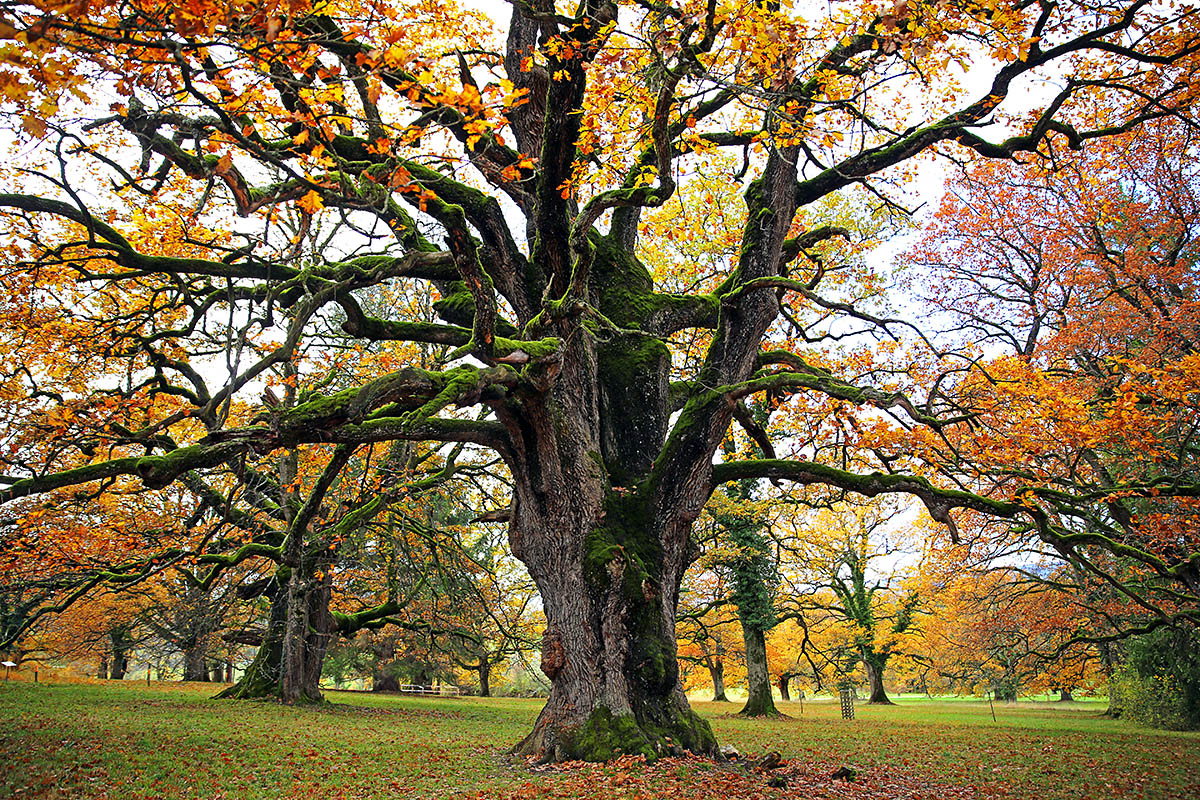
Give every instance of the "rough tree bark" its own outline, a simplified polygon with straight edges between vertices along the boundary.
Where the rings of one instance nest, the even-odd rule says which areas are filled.
[[[871,704],[883,704],[890,705],[895,704],[887,697],[883,679],[884,672],[888,659],[888,655],[882,655],[872,652],[864,652],[862,659],[868,677],[869,695],[867,702]]]
[[[713,702],[729,702],[726,693],[726,688],[724,680],[724,672],[723,649],[718,641],[716,654],[712,656],[706,656],[706,665],[709,670],[713,685],[713,689],[714,693]]]
[[[198,681],[205,682],[209,680],[206,648],[196,642],[185,643],[182,649],[184,670],[182,680],[187,681]]]
[[[379,643],[377,657],[372,670],[372,691],[400,691],[400,682],[398,676],[388,669],[395,654],[395,641],[388,636]]]
[[[109,678],[113,680],[122,680],[128,669],[128,653],[132,645],[132,639],[129,630],[124,627],[118,627],[111,630],[109,635],[111,651],[111,658],[109,670]]]
[[[479,680],[480,688],[479,692],[481,697],[490,697],[490,678],[491,664],[489,660],[485,658],[481,658],[477,669]]]
[[[781,674],[778,680],[778,685],[782,701],[787,702],[791,700],[789,688],[790,678],[791,676],[786,672]]]

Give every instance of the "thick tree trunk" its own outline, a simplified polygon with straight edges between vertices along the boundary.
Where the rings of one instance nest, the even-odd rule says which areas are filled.
[[[789,673],[782,673],[779,678],[778,685],[782,701],[787,702],[791,700],[789,689],[790,677]]]
[[[289,583],[287,597],[286,633],[283,644],[283,669],[280,681],[280,698],[286,702],[319,702],[322,698],[319,685],[325,654],[334,633],[334,622],[329,610],[331,591],[331,579],[326,571],[320,577],[310,574],[311,570],[303,570],[298,574],[294,573]]]
[[[865,654],[863,660],[864,666],[867,674],[869,690],[868,704],[883,704],[890,705],[894,704],[888,697],[885,690],[883,679],[884,672],[888,658],[874,654]]]
[[[123,679],[128,669],[128,653],[130,646],[130,639],[129,632],[123,627],[110,631],[111,659],[109,674],[110,679],[117,680]]]
[[[270,620],[262,643],[254,660],[238,682],[219,693],[216,697],[245,699],[265,697],[277,697],[286,702],[318,702],[322,699],[319,684],[325,654],[334,633],[334,622],[329,612],[330,578],[325,570],[321,578],[281,569],[278,577],[287,579],[286,587],[281,587],[272,599]],[[317,572],[315,564],[304,571]]]
[[[1060,696],[1058,702],[1073,702],[1074,700],[1071,689],[1067,688],[1059,688]]]
[[[512,551],[527,567],[542,596],[547,623],[542,642],[541,669],[551,681],[550,695],[532,731],[514,750],[544,760],[607,760],[621,754],[641,754],[649,758],[682,750],[715,755],[717,743],[708,724],[690,709],[680,683],[676,654],[675,621],[681,578],[696,551],[690,537],[691,525],[709,495],[708,474],[696,469],[685,500],[664,491],[652,471],[670,420],[668,384],[670,354],[660,341],[637,334],[606,333],[601,342],[577,331],[570,336],[549,395],[534,394],[495,409],[513,441],[509,459],[516,479],[509,535]],[[596,238],[597,253],[591,272],[595,285],[605,287],[598,301],[599,311],[616,324],[632,326],[639,311],[630,299],[651,286],[648,273],[630,254],[614,250],[612,242]],[[692,463],[710,464],[710,450],[696,453]]]
[[[399,691],[401,685],[398,677],[392,674],[385,672],[380,669],[373,671],[372,684],[372,691],[380,692],[385,691]]]
[[[183,681],[209,681],[207,666],[207,655],[204,648],[196,643],[184,647],[183,652],[184,671],[183,676]]]
[[[743,624],[743,633],[745,645],[748,688],[749,694],[745,707],[738,713],[743,716],[775,716],[780,713],[775,706],[772,693],[772,687],[769,675],[764,633],[761,629]]]
[[[713,702],[729,702],[726,693],[726,688],[724,680],[724,663],[719,654],[714,658],[710,658],[706,660],[712,681],[714,693]]]
[[[490,697],[490,677],[491,663],[485,658],[481,658],[478,667],[478,674],[480,687],[479,691],[480,697]]]
[[[515,553],[527,564],[544,597],[547,622],[542,644],[541,668],[551,681],[551,692],[531,734],[518,745],[515,752],[548,761],[570,759],[607,760],[622,754],[640,754],[650,758],[683,750],[713,754],[717,743],[707,723],[690,709],[680,684],[675,652],[675,616],[679,582],[686,560],[684,547],[665,548],[649,517],[646,501],[631,490],[613,490],[602,503],[600,497],[588,497],[589,483],[582,481],[538,497],[536,501],[561,507],[561,512],[533,515],[520,512],[526,496],[518,493],[516,523],[509,532]],[[576,501],[562,509],[557,498]],[[594,474],[589,489],[599,495]]]
[[[372,691],[400,691],[400,682],[397,676],[388,669],[395,655],[395,641],[389,637],[379,642],[377,655],[372,671]]]

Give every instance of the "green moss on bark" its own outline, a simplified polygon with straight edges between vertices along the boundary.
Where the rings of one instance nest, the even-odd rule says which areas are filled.
[[[652,717],[639,719],[637,714],[613,714],[611,710],[603,706],[596,708],[581,727],[562,743],[567,758],[589,761],[607,761],[625,755],[641,755],[651,762],[678,749],[701,754],[710,754],[716,751],[716,740],[708,723],[689,709],[682,709],[668,699]]]

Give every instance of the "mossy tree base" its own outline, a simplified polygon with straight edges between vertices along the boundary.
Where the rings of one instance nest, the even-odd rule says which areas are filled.
[[[576,760],[601,762],[627,755],[643,756],[649,762],[664,756],[682,755],[686,752],[704,755],[716,755],[717,742],[709,724],[691,709],[671,698],[640,718],[633,713],[615,714],[606,706],[599,706],[577,727],[554,728],[540,720],[533,733],[514,749],[516,755],[535,756],[546,762]]]
[[[241,679],[217,694],[214,699],[273,699],[296,704],[311,704],[325,702],[318,688],[324,654],[330,635],[328,604],[329,594],[327,584],[305,585],[307,591],[297,592],[280,591],[273,594],[266,633],[253,661]],[[317,627],[306,625],[293,648],[306,652],[310,658],[287,660],[288,616],[304,612],[303,620],[315,622]],[[276,578],[284,586],[294,578],[291,571],[282,568]]]
[[[760,698],[750,698],[742,709],[738,712],[738,716],[759,718],[768,717],[783,717],[784,715],[778,711],[773,702],[773,698],[765,702]]]

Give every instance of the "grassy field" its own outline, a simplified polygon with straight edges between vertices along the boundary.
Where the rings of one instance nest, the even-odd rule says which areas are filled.
[[[767,788],[763,775],[698,759],[666,759],[649,768],[634,762],[535,769],[508,760],[504,752],[531,726],[540,706],[538,700],[413,698],[330,692],[328,706],[294,709],[274,704],[210,700],[210,685],[37,685],[0,682],[0,798],[278,798],[536,797],[657,798],[1029,798],[1200,798],[1200,735],[1154,731],[1100,717],[1101,703],[996,705],[997,722],[984,702],[906,700],[892,708],[859,707],[856,721],[843,721],[830,701],[782,704],[793,717],[776,721],[744,720],[731,716],[737,705],[698,703],[722,741],[750,755],[779,749],[789,763],[777,773],[787,780],[786,788]],[[855,783],[830,782],[829,773],[844,764],[860,771]]]

